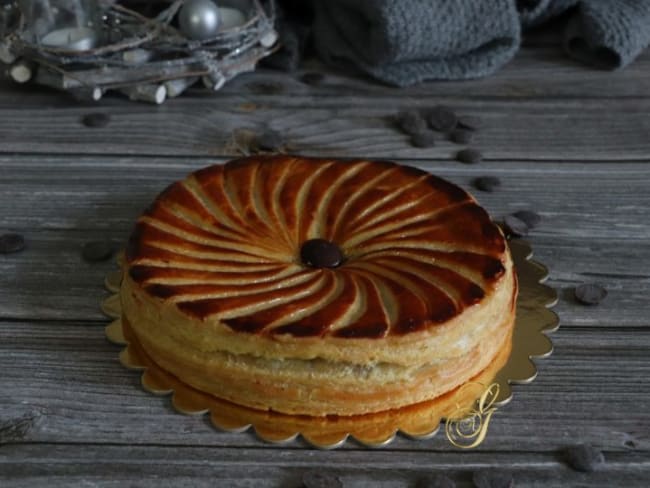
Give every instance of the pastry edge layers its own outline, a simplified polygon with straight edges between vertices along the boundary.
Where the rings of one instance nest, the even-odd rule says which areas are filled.
[[[484,299],[443,324],[432,323],[420,331],[400,336],[394,335],[379,339],[322,337],[296,337],[289,335],[258,335],[235,332],[226,325],[218,321],[195,319],[184,314],[175,305],[150,295],[125,273],[121,289],[121,301],[124,314],[139,337],[150,337],[160,344],[171,343],[188,354],[226,352],[238,355],[249,355],[267,359],[291,359],[310,360],[320,358],[328,361],[362,365],[385,363],[408,367],[417,367],[439,360],[444,360],[464,355],[491,333],[495,323],[499,323],[503,313],[511,309],[517,293],[516,277],[510,254],[507,249],[504,255],[505,273]]]
[[[142,347],[154,362],[186,383],[202,391],[243,406],[264,410],[271,410],[289,414],[302,414],[316,416],[331,415],[357,415],[404,407],[433,399],[450,391],[468,381],[489,366],[496,356],[510,345],[515,319],[517,280],[510,264],[508,276],[509,301],[499,309],[495,326],[480,328],[480,337],[456,357],[428,357],[428,363],[407,366],[366,364],[370,374],[366,377],[359,375],[355,364],[343,361],[324,361],[320,359],[272,359],[243,355],[235,355],[222,351],[202,352],[181,347],[175,341],[161,341],[156,329],[141,328],[137,318],[131,319],[127,313],[123,313],[123,320],[136,336]],[[314,374],[314,364],[325,362],[330,370]],[[392,373],[387,376],[382,368]]]
[[[252,358],[255,365],[246,365],[246,358],[233,364],[229,353],[217,353],[207,362],[204,357],[180,354],[172,350],[160,348],[155,342],[134,332],[144,350],[156,364],[191,386],[222,399],[251,408],[276,411],[282,413],[318,416],[333,415],[355,415],[373,413],[407,406],[434,399],[465,383],[489,366],[504,348],[510,348],[515,316],[515,301],[513,297],[511,308],[494,330],[462,356],[415,368],[403,368],[403,377],[383,379],[381,373],[370,375],[371,379],[361,378],[349,364],[333,363],[327,365],[339,371],[328,380],[323,378],[323,374],[313,376],[311,364],[315,360],[292,360],[293,369],[281,360],[262,360],[261,365],[258,358]],[[128,319],[124,317],[127,326],[132,327]]]

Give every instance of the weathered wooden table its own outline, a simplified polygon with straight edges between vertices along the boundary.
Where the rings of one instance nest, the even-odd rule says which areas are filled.
[[[95,105],[79,105],[52,90],[0,85],[0,230],[24,233],[29,247],[20,254],[0,255],[0,487],[21,486],[196,486],[299,487],[304,472],[325,469],[341,478],[345,487],[411,487],[423,475],[443,472],[468,487],[474,470],[504,468],[513,472],[517,486],[650,486],[650,111],[650,50],[622,73],[589,70],[565,58],[558,47],[543,40],[530,41],[513,62],[493,78],[461,83],[431,83],[403,90],[384,87],[349,76],[330,73],[316,86],[300,82],[300,75],[262,72],[239,77],[214,96],[195,91],[157,107],[110,97]],[[280,130],[296,153],[327,156],[387,158],[426,168],[469,189],[473,177],[497,175],[503,184],[496,193],[473,192],[496,218],[520,209],[535,209],[544,219],[530,237],[537,259],[551,267],[550,284],[558,290],[562,328],[553,335],[555,353],[539,363],[539,376],[533,384],[516,388],[514,400],[494,416],[486,442],[469,453],[452,448],[443,434],[422,442],[399,438],[387,448],[372,451],[350,442],[337,451],[317,451],[298,440],[282,446],[265,444],[251,435],[216,432],[205,417],[186,417],[173,412],[168,398],[157,398],[140,389],[139,376],[117,363],[118,349],[103,337],[107,320],[99,310],[104,278],[113,263],[84,263],[79,253],[85,241],[108,238],[123,242],[135,217],[166,184],[196,168],[234,156],[230,133],[236,128]],[[479,116],[484,123],[475,140],[487,159],[476,166],[453,162],[456,146],[441,140],[434,149],[415,149],[386,120],[399,109],[437,105],[448,104],[460,113]],[[569,468],[561,457],[562,448],[582,441],[603,448],[608,462],[603,470],[585,475]],[[577,283],[603,283],[610,293],[599,307],[586,307],[575,302],[571,290]],[[105,128],[86,128],[79,121],[84,114],[100,111],[111,115]]]

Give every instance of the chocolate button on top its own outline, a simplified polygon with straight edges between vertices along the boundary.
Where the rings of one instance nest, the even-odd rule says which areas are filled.
[[[311,239],[304,242],[300,251],[300,256],[301,260],[304,265],[316,268],[334,268],[342,264],[344,257],[340,249],[336,244],[324,239]]]

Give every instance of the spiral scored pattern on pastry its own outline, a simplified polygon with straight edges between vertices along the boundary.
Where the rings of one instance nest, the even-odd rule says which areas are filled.
[[[388,162],[366,161],[346,162],[277,156],[247,158],[205,168],[168,187],[139,219],[126,251],[130,278],[151,296],[175,305],[182,313],[203,321],[219,321],[235,332],[267,336],[373,338],[400,336],[445,323],[480,301],[504,273],[505,244],[502,235],[486,213],[465,191],[429,173]],[[337,268],[311,268],[300,263],[300,249],[303,242],[319,237],[338,244],[346,260]]]
[[[124,277],[120,292],[124,325],[129,326],[148,355],[161,367],[197,389],[248,407],[311,415],[351,415],[390,409],[431,399],[458,386],[483,370],[507,344],[513,327],[517,285],[511,258],[502,235],[483,209],[461,188],[420,170],[386,162],[324,160],[277,156],[247,158],[200,170],[163,191],[139,219],[127,247]],[[329,256],[309,254],[316,249],[333,251]]]

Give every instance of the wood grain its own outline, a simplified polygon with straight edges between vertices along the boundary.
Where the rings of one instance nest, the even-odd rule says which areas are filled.
[[[0,123],[1,153],[78,154],[131,154],[173,156],[234,156],[233,132],[242,129],[258,131],[270,128],[283,134],[291,152],[306,155],[389,158],[452,159],[461,147],[439,137],[437,145],[430,149],[413,148],[406,137],[395,129],[390,119],[399,109],[435,106],[441,99],[414,100],[398,97],[369,100],[354,97],[312,98],[290,96],[283,100],[269,100],[253,112],[244,112],[242,108],[249,102],[243,98],[182,98],[171,101],[163,107],[133,106],[124,103],[102,110],[112,115],[112,121],[107,127],[91,129],[79,126],[79,119],[88,110],[74,107],[52,109],[51,117],[57,120],[55,128],[28,109],[4,110]],[[608,100],[507,101],[446,99],[460,113],[481,117],[485,126],[476,136],[474,144],[490,160],[638,160],[647,157],[650,99]]]
[[[611,161],[594,164],[551,161],[543,163],[487,162],[472,166],[450,161],[397,159],[400,163],[413,165],[448,179],[469,190],[497,219],[511,212],[525,208],[536,210],[544,219],[535,236],[565,236],[579,241],[592,238],[646,240],[650,233],[650,222],[647,218],[646,208],[650,207],[650,193],[647,189],[650,178],[650,165],[643,163],[626,163]],[[140,212],[170,183],[203,166],[223,162],[224,158],[196,158],[126,157],[118,158],[94,156],[55,157],[33,156],[0,156],[0,200],[5,211],[0,213],[0,228],[30,231],[80,229],[98,231],[119,230],[126,231]],[[484,175],[496,176],[503,181],[499,191],[492,193],[481,192],[472,188],[472,179]]]
[[[647,298],[650,293],[650,277],[645,260],[638,260],[647,250],[646,242],[626,240],[624,246],[621,239],[592,239],[579,245],[573,237],[565,238],[533,235],[529,240],[533,246],[536,258],[550,268],[549,285],[558,290],[560,297],[558,305],[554,308],[564,325],[595,327],[608,326],[627,326],[650,327],[650,302]],[[84,242],[98,238],[110,237],[120,244],[128,233],[128,226],[113,230],[47,231],[31,231],[26,233],[28,248],[23,253],[0,257],[0,319],[46,320],[50,319],[65,320],[102,321],[104,317],[98,308],[99,301],[108,294],[103,287],[104,276],[116,268],[112,261],[99,263],[85,263],[80,256]],[[578,284],[593,281],[601,283],[609,290],[605,301],[597,307],[589,307],[576,303],[571,290]]]
[[[411,487],[419,477],[441,472],[456,479],[460,487],[471,486],[472,473],[496,463],[503,469],[512,473],[518,487],[558,487],[575,486],[608,487],[616,486],[645,487],[650,468],[647,458],[627,453],[609,454],[606,469],[590,474],[574,472],[565,466],[559,453],[506,453],[500,454],[462,453],[463,465],[458,464],[459,454],[452,452],[375,452],[363,451],[313,452],[288,449],[276,449],[271,457],[268,450],[194,447],[169,447],[147,446],[135,447],[64,444],[44,445],[0,446],[0,468],[6,473],[4,486],[102,486],[175,487],[188,485],[200,487],[251,487],[300,488],[303,474],[307,472],[325,472],[338,477],[346,488],[378,487],[383,488]]]
[[[107,97],[95,105],[75,105],[65,98],[44,91],[7,85],[0,93],[0,153],[64,154],[68,153],[179,156],[233,156],[232,131],[242,128],[258,130],[268,126],[281,132],[294,152],[313,155],[382,157],[389,158],[452,159],[458,147],[440,137],[437,147],[425,150],[411,147],[406,137],[395,130],[390,119],[399,109],[429,107],[438,103],[450,105],[461,114],[479,116],[483,126],[474,143],[492,160],[635,160],[647,158],[650,127],[650,79],[645,75],[650,65],[650,55],[644,55],[621,76],[615,73],[587,70],[568,59],[557,49],[523,50],[520,57],[494,77],[461,83],[431,83],[400,90],[372,84],[352,77],[334,75],[321,85],[310,86],[282,73],[257,72],[234,80],[221,92],[211,95],[195,91],[159,106],[133,103],[118,97]],[[81,123],[82,115],[92,111],[100,111],[111,115],[111,122],[104,128],[86,128]],[[46,108],[48,117],[40,117]]]
[[[195,88],[184,94],[182,98],[195,97],[210,98],[219,97],[246,96],[252,99],[265,95],[285,96],[290,95],[315,95],[335,98],[344,95],[368,98],[387,96],[411,97],[516,98],[524,99],[537,97],[590,98],[647,97],[650,93],[650,81],[647,75],[650,65],[650,53],[646,50],[622,72],[590,69],[568,57],[561,47],[561,35],[547,36],[548,32],[540,32],[536,35],[529,37],[514,59],[494,75],[489,77],[457,82],[427,82],[406,89],[389,86],[330,67],[315,59],[308,59],[294,74],[266,69],[260,69],[252,73],[245,73],[228,82],[217,94],[206,96],[207,91]],[[70,105],[70,100],[53,90],[46,88],[0,81],[0,108],[24,105],[55,107]],[[316,84],[308,84],[301,81],[303,74],[317,72],[324,74],[323,80]],[[103,100],[98,104],[87,103],[85,108],[111,106],[120,99],[112,97]]]
[[[253,438],[252,434],[228,434],[215,431],[205,418],[186,417],[172,411],[168,398],[160,399],[143,391],[139,384],[139,374],[125,369],[116,361],[120,347],[107,343],[101,323],[0,322],[0,391],[11,394],[0,397],[0,426],[0,444],[10,442],[53,442],[119,444],[169,444],[223,446],[268,446]],[[650,413],[639,401],[650,396],[650,383],[638,379],[650,377],[650,329],[588,329],[562,328],[552,336],[556,351],[550,358],[538,361],[540,375],[532,384],[516,387],[514,400],[495,415],[488,438],[478,450],[493,451],[551,451],[576,441],[592,442],[610,451],[650,451]],[[391,446],[391,450],[415,450],[446,449],[450,447],[440,432],[433,440],[418,442],[400,438]],[[294,441],[291,446],[304,447],[304,442]],[[29,428],[13,428],[9,425],[25,425]],[[604,367],[602,358],[606,358],[610,367]],[[355,443],[349,443],[346,448],[355,448]]]
[[[557,311],[565,325],[649,326],[650,261],[638,258],[646,254],[650,223],[646,215],[650,200],[647,183],[650,179],[650,166],[639,163],[606,163],[595,165],[576,163],[515,164],[511,163],[486,163],[479,166],[466,166],[453,162],[405,161],[434,172],[472,191],[496,219],[521,208],[537,210],[543,221],[529,238],[538,259],[550,268],[550,284],[561,292]],[[29,248],[21,254],[0,256],[0,286],[5,292],[0,295],[0,317],[12,319],[103,320],[96,303],[103,293],[103,277],[113,267],[111,263],[84,263],[80,254],[83,244],[90,240],[108,238],[121,245],[138,215],[168,183],[182,177],[190,171],[216,161],[207,159],[182,160],[153,158],[45,157],[25,156],[8,158],[4,156],[0,163],[10,177],[0,178],[0,201],[6,211],[0,214],[0,228],[25,233]],[[598,307],[579,306],[573,299],[571,290],[577,283],[599,281],[610,290],[606,301]],[[485,174],[498,176],[503,182],[499,191],[491,194],[472,190],[472,178]]]
[[[597,486],[646,487],[650,474],[650,416],[646,405],[650,395],[650,260],[648,252],[650,193],[650,50],[625,70],[616,73],[587,69],[564,56],[555,33],[536,32],[513,61],[493,77],[459,83],[430,83],[399,90],[309,63],[293,75],[262,70],[236,79],[212,96],[196,89],[157,108],[110,95],[97,104],[79,104],[52,90],[0,82],[0,232],[15,231],[25,234],[29,246],[20,254],[0,255],[0,487],[127,486],[300,487],[303,473],[327,469],[350,487],[413,487],[417,478],[430,473],[448,473],[461,487],[470,485],[473,470],[503,468],[512,471],[517,487]],[[473,192],[496,219],[518,209],[534,209],[544,220],[529,238],[538,259],[550,267],[550,283],[561,295],[556,309],[564,326],[553,336],[555,354],[539,363],[539,376],[532,384],[516,387],[514,400],[494,415],[486,442],[473,452],[455,452],[440,433],[431,440],[416,442],[399,437],[389,448],[372,452],[352,443],[335,452],[313,451],[299,440],[282,447],[265,444],[250,435],[214,431],[205,417],[186,417],[173,412],[168,398],[157,398],[141,390],[138,374],[125,369],[116,361],[119,348],[106,342],[98,300],[104,293],[102,282],[113,263],[84,263],[79,252],[85,242],[106,237],[123,243],[135,218],[163,187],[191,170],[236,155],[231,132],[242,128],[258,130],[267,126],[283,133],[291,151],[308,155],[394,159],[428,169],[469,189],[475,176],[497,175],[503,183],[496,193]],[[457,147],[441,138],[432,150],[415,149],[392,126],[391,118],[399,109],[429,107],[442,102],[461,114],[478,116],[483,124],[474,144],[487,158],[474,167],[452,162]],[[575,472],[564,464],[561,449],[577,442],[589,442],[606,451],[605,469],[589,474]],[[572,297],[572,287],[587,280],[605,284],[610,295],[597,308],[578,305]],[[100,111],[112,117],[107,127],[93,130],[80,124],[83,114]],[[326,71],[321,83],[308,85],[300,77],[308,71]]]

